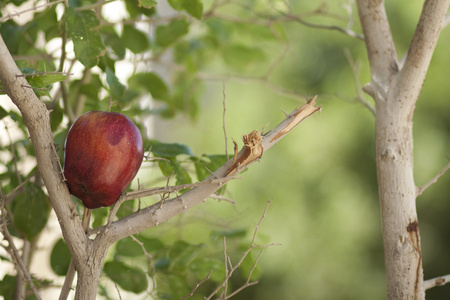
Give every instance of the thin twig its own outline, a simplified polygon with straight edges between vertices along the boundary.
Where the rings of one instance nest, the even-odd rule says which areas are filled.
[[[2,23],[7,20],[17,16],[19,16],[24,13],[32,11],[36,11],[40,8],[48,7],[67,1],[65,0],[57,0],[59,1],[52,2],[48,2],[44,4],[35,6],[31,8],[18,12],[11,14],[6,15],[0,18],[0,23]]]
[[[450,168],[450,163],[449,163],[439,172],[438,172],[436,176],[435,176],[428,182],[424,185],[416,188],[416,197],[420,196],[425,190],[433,184],[436,183],[439,178],[447,172]]]
[[[355,86],[357,94],[356,101],[360,102],[362,104],[375,116],[376,112],[374,105],[373,105],[365,99],[365,95],[363,91],[362,85],[360,79],[359,80],[360,65],[358,62],[354,62],[348,49],[344,50],[345,57],[346,57],[350,67],[355,82]]]
[[[152,270],[152,277],[151,275],[153,286],[153,290],[155,290],[157,286],[156,277],[156,270],[155,266],[153,262],[153,255],[149,254],[145,248],[144,244],[140,241],[133,235],[129,236],[138,244],[139,244],[145,256],[148,258],[150,266]]]
[[[228,141],[226,127],[226,98],[225,85],[225,81],[223,81],[223,91],[222,89],[223,95],[223,102],[222,100],[223,108],[223,127],[225,143],[225,152],[227,161],[229,160],[228,151]]]
[[[251,243],[238,262],[233,266],[229,257],[226,253],[226,243],[224,238],[224,247],[225,265],[226,275],[224,281],[207,297],[205,297],[205,300],[209,300],[215,295],[223,288],[224,289],[221,295],[221,298],[227,299],[233,295],[234,295],[238,292],[234,292],[227,296],[226,293],[226,288],[228,284],[228,281],[236,270],[240,267],[243,261],[254,248],[267,248],[276,245],[282,245],[273,243],[266,245],[256,245],[255,242],[258,231],[261,224],[266,215],[271,199],[267,203],[262,216],[261,217],[255,228]],[[264,249],[262,249],[255,262],[246,282],[243,286],[238,289],[240,291],[245,288],[249,286],[257,284],[257,282],[250,282],[253,272],[256,267],[256,263],[258,262],[261,255]],[[228,271],[227,265],[231,268]]]
[[[450,275],[446,275],[444,276],[437,277],[427,280],[425,280],[423,284],[425,290],[444,285],[450,282]]]
[[[202,280],[197,283],[196,284],[189,294],[180,300],[185,300],[192,296],[201,284],[202,284],[207,281],[212,273],[212,270],[210,270],[206,277],[202,279]]]

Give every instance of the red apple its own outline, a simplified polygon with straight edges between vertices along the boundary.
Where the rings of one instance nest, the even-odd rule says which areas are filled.
[[[105,207],[114,204],[135,176],[142,162],[144,149],[141,135],[136,125],[127,117],[119,113],[94,111],[90,111],[80,116],[70,128],[65,144],[65,155],[64,174],[67,181],[70,193],[80,199],[87,208]]]

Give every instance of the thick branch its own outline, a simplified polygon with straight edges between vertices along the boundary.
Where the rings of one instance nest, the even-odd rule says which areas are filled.
[[[382,99],[386,100],[388,88],[393,71],[397,69],[397,55],[386,14],[384,4],[384,0],[357,0],[359,16],[365,38],[365,42],[367,50],[370,65],[372,80],[371,84],[375,86],[376,90],[374,96],[375,100]]]
[[[277,127],[261,137],[260,145],[262,149],[261,155],[255,156],[250,160],[246,160],[230,172],[233,161],[229,161],[222,166],[206,179],[198,186],[173,199],[162,201],[146,208],[127,217],[110,224],[103,228],[98,236],[94,241],[98,244],[102,244],[105,240],[107,244],[111,244],[125,237],[139,232],[145,229],[159,224],[177,215],[202,202],[219,189],[229,181],[235,178],[235,174],[240,172],[253,162],[259,159],[262,154],[277,142],[302,121],[314,113],[321,109],[315,106],[315,97],[302,107],[296,109],[283,120]],[[245,156],[248,151],[247,145],[239,153],[234,161],[240,161]]]
[[[412,111],[418,98],[436,45],[442,28],[446,13],[448,11],[450,0],[427,0],[424,4],[422,12],[408,51],[403,67],[399,75],[398,82],[398,86],[399,92],[403,94],[403,99],[410,99],[409,106],[412,118]]]
[[[78,215],[73,215],[77,212],[71,199],[66,185],[63,180],[62,171],[58,162],[58,158],[54,146],[54,142],[50,126],[49,117],[49,113],[46,107],[37,97],[32,89],[23,87],[29,85],[15,63],[1,36],[0,37],[0,78],[7,94],[19,109],[23,117],[25,123],[29,131],[31,140],[36,154],[38,168],[49,195],[50,202],[58,218],[65,239],[74,257],[79,258],[86,256],[85,252],[87,240],[81,225]]]

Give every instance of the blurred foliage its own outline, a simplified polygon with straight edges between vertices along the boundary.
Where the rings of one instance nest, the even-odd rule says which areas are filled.
[[[181,299],[211,272],[208,279],[196,291],[191,299],[204,299],[225,279],[224,242],[231,262],[236,264],[250,246],[254,229],[268,200],[273,199],[254,243],[261,245],[283,244],[266,248],[250,279],[261,282],[237,294],[233,299],[367,299],[385,299],[385,283],[374,153],[374,116],[357,101],[357,82],[368,83],[370,74],[363,41],[324,26],[350,27],[357,34],[361,33],[356,8],[340,2],[287,1],[277,0],[202,1],[168,0],[168,8],[152,0],[112,1],[116,6],[89,0],[70,0],[67,7],[62,2],[34,12],[28,21],[18,18],[6,19],[0,26],[0,33],[29,83],[51,112],[51,125],[59,157],[63,165],[63,147],[68,128],[79,115],[92,109],[118,111],[134,120],[144,134],[147,159],[138,175],[140,187],[189,183],[204,179],[227,160],[223,127],[225,122],[229,152],[232,138],[238,141],[242,134],[268,125],[266,131],[283,119],[280,109],[290,111],[306,98],[317,94],[324,111],[305,122],[267,153],[260,164],[254,165],[237,181],[220,190],[220,195],[235,200],[236,204],[211,200],[170,221],[119,241],[109,252],[101,278],[98,294],[109,300],[117,295],[113,282],[123,291],[150,295],[156,299]],[[49,205],[36,166],[34,150],[20,114],[13,107],[0,105],[0,119],[4,124],[0,138],[0,180],[11,234],[36,246],[49,219]],[[418,185],[423,185],[448,162],[450,143],[450,107],[447,91],[450,33],[447,27],[442,33],[414,114],[415,176]],[[449,230],[446,212],[450,211],[448,173],[418,199],[425,278],[448,274]],[[407,51],[422,5],[421,1],[387,1],[386,6],[399,57]],[[64,276],[70,260],[68,249],[61,238],[51,244],[50,265],[55,275]],[[243,286],[251,272],[261,249],[252,249],[228,284],[229,292]],[[160,198],[144,198],[124,203],[116,216],[123,217],[156,202]],[[0,281],[0,296],[11,299],[16,278],[11,271]],[[104,226],[109,212],[108,207],[93,211],[93,227]],[[427,291],[427,299],[448,299],[450,287],[444,286]],[[1,1],[1,18],[11,11],[20,11],[23,1]],[[10,258],[1,255],[1,265],[11,265]],[[223,101],[227,107],[223,121]],[[41,279],[42,287],[51,280]],[[130,189],[138,189],[136,181]]]

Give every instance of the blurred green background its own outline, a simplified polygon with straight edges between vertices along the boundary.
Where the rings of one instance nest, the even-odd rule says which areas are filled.
[[[354,100],[357,96],[355,78],[345,53],[349,53],[353,63],[359,64],[358,80],[364,84],[371,80],[364,42],[335,31],[310,28],[294,22],[283,24],[290,48],[271,74],[269,81],[285,89],[307,97],[318,95],[318,104],[323,106],[322,111],[304,122],[264,155],[260,163],[254,165],[237,180],[229,184],[226,196],[236,201],[235,205],[211,200],[183,216],[185,227],[181,230],[188,240],[202,242],[208,237],[206,226],[227,226],[231,228],[246,228],[251,236],[268,200],[272,200],[259,232],[265,243],[282,243],[266,249],[258,265],[261,272],[260,283],[237,295],[238,299],[385,299],[385,280],[374,149],[374,116],[362,105]],[[264,82],[257,82],[238,76],[228,76],[222,81],[206,76],[205,94],[202,98],[201,113],[195,122],[183,117],[157,123],[157,138],[166,142],[179,142],[190,146],[196,156],[205,153],[223,153],[225,146],[222,123],[224,93],[226,100],[226,127],[228,138],[228,151],[232,151],[231,138],[241,143],[240,138],[243,133],[261,129],[269,122],[268,129],[273,127],[285,117],[280,109],[289,112],[298,105],[299,100],[281,95]],[[450,31],[447,27],[442,33],[414,116],[415,160],[415,177],[417,186],[423,185],[449,162],[450,107],[448,83]],[[447,219],[450,208],[450,175],[446,174],[417,200],[423,250],[424,273],[426,279],[450,273],[450,224]],[[421,1],[387,1],[386,8],[400,59],[408,48],[422,5]],[[450,285],[427,290],[427,299],[449,299]],[[318,5],[304,1],[291,1],[292,10],[297,13],[310,11]],[[331,1],[325,4],[328,12],[345,16],[344,3]],[[284,46],[252,40],[254,47],[282,52]],[[336,24],[331,18],[313,17],[310,22],[321,24]],[[264,72],[264,66],[252,66],[244,71],[252,75]],[[361,32],[355,10],[355,32]],[[245,42],[245,34],[233,33]],[[346,22],[338,22],[343,28]]]

